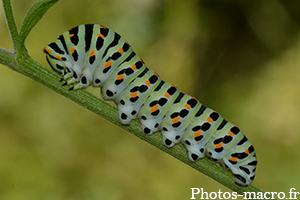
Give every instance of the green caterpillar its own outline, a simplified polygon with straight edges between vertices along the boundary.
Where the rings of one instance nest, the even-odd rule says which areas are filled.
[[[251,184],[255,176],[257,161],[254,148],[238,127],[225,120],[215,111],[202,105],[197,99],[181,92],[173,85],[165,82],[153,71],[148,69],[140,57],[134,52],[129,44],[117,33],[103,26],[95,24],[85,24],[73,28],[59,36],[57,40],[44,48],[47,60],[53,70],[62,76],[61,81],[65,81],[64,85],[72,85],[71,90],[86,88],[91,85],[101,88],[101,95],[103,99],[115,101],[117,106],[120,120],[123,124],[130,124],[132,119],[137,119],[141,122],[144,133],[148,135],[159,130],[163,136],[163,142],[168,148],[180,142],[187,148],[189,160],[194,161],[205,156],[217,162],[226,169],[230,169],[236,177],[235,181],[238,185],[245,186]]]

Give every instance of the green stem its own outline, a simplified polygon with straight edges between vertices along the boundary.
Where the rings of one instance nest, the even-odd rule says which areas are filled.
[[[19,41],[19,36],[16,24],[14,18],[12,9],[11,5],[10,0],[3,0],[3,4],[6,20],[7,24],[9,28],[9,31],[10,35],[13,45],[14,51],[17,51],[17,49]]]

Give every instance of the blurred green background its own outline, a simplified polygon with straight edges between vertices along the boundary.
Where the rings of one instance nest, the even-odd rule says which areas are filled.
[[[222,116],[240,127],[254,145],[259,161],[254,185],[264,191],[289,193],[291,187],[300,193],[300,157],[299,148],[300,136],[299,132],[300,126],[300,2],[291,0],[251,1],[215,0],[216,1],[141,0],[62,0],[51,8],[33,30],[26,41],[29,54],[40,63],[49,68],[42,51],[43,47],[69,28],[85,23],[95,23],[104,25],[122,35],[151,69],[155,70],[163,79],[176,85],[181,91],[193,95],[205,105],[217,110]],[[43,86],[1,65],[0,72],[0,199],[10,200],[21,199],[69,200],[74,199],[145,199],[183,200],[191,198],[191,187],[203,188],[206,192],[230,191],[218,183],[98,116]],[[34,1],[30,0],[12,0],[12,4],[19,29],[26,12]],[[12,46],[3,14],[3,9],[0,9],[0,47],[12,50]],[[99,88],[88,88],[89,91],[99,96]]]

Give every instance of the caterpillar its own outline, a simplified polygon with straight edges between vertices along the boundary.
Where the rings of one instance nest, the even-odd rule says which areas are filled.
[[[63,85],[71,85],[70,90],[84,89],[91,85],[101,88],[101,95],[104,100],[110,100],[116,103],[121,123],[129,125],[132,119],[137,119],[141,122],[143,132],[148,135],[154,132],[162,132],[164,145],[171,147],[180,142],[186,147],[188,157],[191,161],[195,161],[206,156],[232,172],[235,176],[235,183],[241,186],[249,186],[254,180],[257,162],[256,155],[253,146],[239,128],[224,119],[215,111],[203,105],[195,98],[181,92],[173,85],[164,81],[153,71],[147,68],[144,62],[133,50],[126,40],[117,33],[103,26],[95,24],[84,24],[73,28],[59,36],[56,41],[46,46],[43,50],[46,55],[47,61],[53,70],[62,76]]]

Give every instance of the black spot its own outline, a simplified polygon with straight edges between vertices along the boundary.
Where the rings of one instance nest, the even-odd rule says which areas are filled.
[[[202,124],[201,129],[204,131],[206,131],[210,129],[211,125],[210,123],[206,122]]]
[[[148,119],[143,115],[142,114],[141,119],[146,120]]]
[[[104,42],[104,39],[100,37],[98,37],[96,43],[96,48],[98,52],[102,47]]]
[[[226,144],[232,141],[233,138],[230,136],[226,135],[223,140],[223,143]]]
[[[89,58],[89,63],[91,66],[94,62],[96,58],[96,56],[94,55],[90,57]]]
[[[139,88],[139,92],[142,93],[148,90],[148,87],[145,85],[141,85]]]
[[[178,135],[174,138],[177,140],[181,139],[180,138],[180,135]]]
[[[177,88],[175,86],[171,86],[167,91],[171,96],[177,91]]]
[[[201,136],[198,136],[194,138],[196,140],[194,141],[198,141],[202,140],[204,136],[203,135],[199,135]]]
[[[242,153],[235,153],[230,156],[235,157],[237,157],[239,159],[243,159],[247,157],[249,155],[244,152],[240,152]]]
[[[72,56],[75,62],[78,61],[78,55],[79,57],[77,50],[74,50],[73,54],[72,52]]]
[[[224,148],[222,147],[220,148],[215,148],[214,150],[218,153],[222,152]]]
[[[98,84],[101,82],[99,79],[95,79],[95,83]]]
[[[165,127],[162,128],[162,129],[167,132],[169,130]]]
[[[77,74],[74,70],[73,74],[73,78],[76,79],[78,78]]]
[[[198,125],[194,127],[193,126],[192,131],[195,132],[201,130],[201,126]]]
[[[117,74],[118,75],[124,74],[126,71],[126,69],[124,69],[120,70]]]
[[[128,76],[134,73],[134,70],[131,68],[127,68],[125,72],[126,75]]]
[[[172,127],[177,128],[181,125],[181,122],[177,122],[177,123],[172,124]]]
[[[123,79],[118,79],[120,80],[115,80],[115,85],[119,85],[125,80]]]
[[[149,79],[150,83],[153,84],[158,80],[158,76],[154,75],[152,75]]]
[[[199,158],[198,157],[196,154],[191,154],[192,159],[195,161]]]
[[[237,127],[235,126],[233,127],[229,130],[235,134],[235,135],[239,133],[240,131],[241,130]]]
[[[87,82],[87,80],[85,76],[82,76],[81,78],[81,82],[82,84],[86,84]]]
[[[193,108],[197,105],[198,101],[196,99],[192,98],[188,100],[187,103]]]
[[[151,112],[152,117],[153,116],[158,116],[158,115],[160,112],[160,110],[155,110],[157,111]]]
[[[201,148],[200,151],[202,154],[204,152],[204,148]]]
[[[139,96],[135,96],[137,97],[130,98],[130,102],[134,103],[135,102],[139,99]]]
[[[121,105],[125,105],[125,101],[122,99],[121,98],[120,103]]]
[[[69,33],[70,35],[75,34],[71,37],[70,38],[71,42],[76,46],[79,42],[78,31],[78,27],[75,27],[71,29],[70,28]]]
[[[131,115],[134,115],[138,112],[134,110],[133,110],[131,113]]]
[[[132,93],[133,92],[137,92],[139,90],[139,86],[137,86],[133,87],[130,91]]]
[[[154,101],[153,101],[148,105],[151,107],[155,106],[156,104],[157,106],[158,101],[156,100]]]
[[[115,52],[112,56],[111,58],[114,60],[116,60],[121,57],[122,54],[119,52]]]
[[[179,113],[177,112],[175,112],[173,113],[169,116],[173,119],[179,116]]]
[[[159,127],[159,123],[156,123],[154,127],[157,128]]]
[[[159,99],[158,103],[160,106],[164,106],[167,102],[168,100],[165,98],[163,97]]]
[[[151,131],[149,128],[145,127],[143,131],[144,131],[145,134],[149,134]]]
[[[144,63],[140,61],[139,61],[135,63],[137,69],[140,69],[143,65]],[[147,71],[148,71],[148,70],[147,69]]]
[[[126,42],[124,43],[122,48],[125,53],[128,49],[129,49],[130,45]]]
[[[185,142],[187,145],[191,145],[191,143],[187,140],[185,140]]]
[[[169,146],[172,144],[172,141],[168,139],[165,139],[165,143],[168,147]]]
[[[213,143],[216,144],[214,145],[221,143],[223,140],[223,138],[219,138],[215,140],[214,141]],[[236,157],[235,155],[234,157]]]
[[[127,119],[127,115],[124,113],[121,114],[121,119],[126,120]]]
[[[247,149],[249,150],[249,154],[253,152],[254,151],[254,147],[252,145]]]
[[[106,93],[107,96],[112,97],[113,96],[113,92],[112,92],[109,90],[107,90]]]
[[[107,66],[104,70],[103,68],[103,73],[106,73],[110,70],[111,66],[108,67]]]
[[[100,28],[100,33],[105,37],[108,35],[109,29],[106,28],[102,26]]]
[[[212,121],[216,121],[219,117],[219,114],[215,112],[214,112],[210,114],[210,117],[214,120]]]
[[[255,161],[257,160],[253,161],[247,164],[249,165],[253,165],[253,166],[257,165],[257,161]]]
[[[180,117],[182,118],[186,117],[189,113],[190,112],[186,109],[182,109],[180,112]]]

